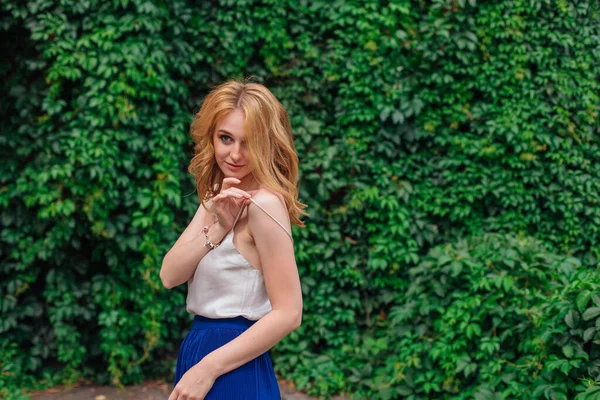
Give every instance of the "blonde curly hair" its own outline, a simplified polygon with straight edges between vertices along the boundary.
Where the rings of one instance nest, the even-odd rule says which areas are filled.
[[[284,197],[291,223],[300,227],[306,226],[300,219],[300,215],[309,215],[303,209],[308,206],[299,201],[297,184],[299,159],[296,153],[292,129],[287,112],[274,95],[263,84],[230,80],[217,86],[205,98],[199,111],[195,116],[190,129],[190,133],[194,143],[194,155],[187,170],[194,176],[200,201],[204,203],[220,192],[224,175],[216,163],[213,142],[213,136],[216,128],[227,115],[237,108],[241,109],[245,115],[245,127],[251,172],[259,183]]]

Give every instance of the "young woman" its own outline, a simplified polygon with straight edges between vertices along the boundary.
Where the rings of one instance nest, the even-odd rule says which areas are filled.
[[[308,214],[302,209],[307,206],[297,200],[298,160],[287,112],[271,92],[261,84],[229,81],[214,89],[205,99],[191,126],[191,132],[195,145],[195,153],[188,170],[195,178],[201,203],[191,222],[164,258],[160,274],[164,286],[169,289],[188,282],[187,311],[195,315],[193,324],[179,351],[175,375],[175,386],[168,400],[224,399],[281,399],[268,350],[301,324],[302,308],[302,293],[294,253],[291,225],[305,227],[299,216]]]

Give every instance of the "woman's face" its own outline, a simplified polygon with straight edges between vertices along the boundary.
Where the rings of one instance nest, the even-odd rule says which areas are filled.
[[[214,133],[213,140],[216,161],[219,167],[226,177],[234,177],[240,180],[251,172],[249,164],[248,153],[246,148],[244,122],[246,117],[241,109],[236,109],[229,114],[217,127]]]

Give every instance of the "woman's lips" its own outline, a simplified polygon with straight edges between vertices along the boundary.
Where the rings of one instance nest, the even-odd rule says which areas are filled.
[[[231,164],[227,162],[226,162],[228,165],[229,166],[233,169],[238,169],[244,166],[242,165],[237,165]]]

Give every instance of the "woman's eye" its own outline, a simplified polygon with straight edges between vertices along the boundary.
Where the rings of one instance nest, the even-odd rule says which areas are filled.
[[[225,142],[231,139],[229,136],[225,135],[221,135],[220,138],[221,140]]]

